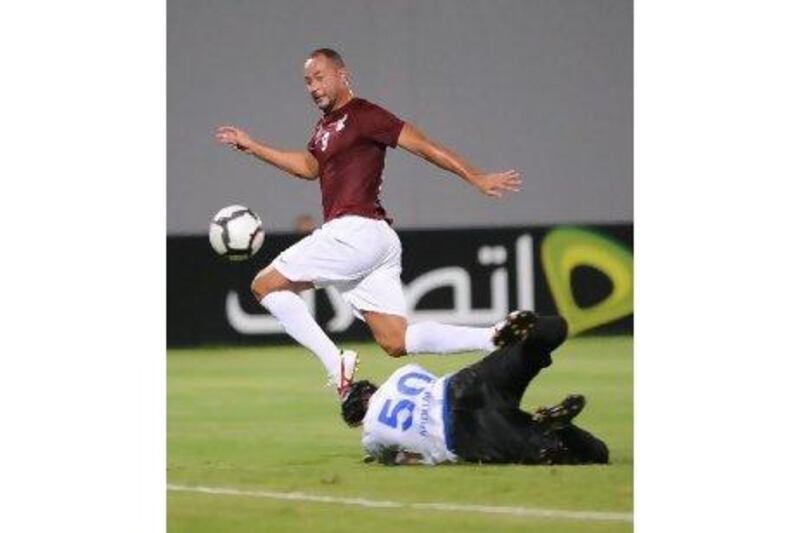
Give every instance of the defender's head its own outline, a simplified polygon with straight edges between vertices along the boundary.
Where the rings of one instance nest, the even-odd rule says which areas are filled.
[[[341,56],[334,50],[327,48],[313,50],[304,64],[304,78],[306,87],[314,102],[325,114],[336,108],[338,104],[346,100],[352,93],[350,86],[349,73]]]
[[[361,424],[367,411],[370,398],[375,392],[377,388],[374,384],[366,380],[361,380],[352,384],[341,405],[341,413],[344,420],[350,427],[356,427]]]

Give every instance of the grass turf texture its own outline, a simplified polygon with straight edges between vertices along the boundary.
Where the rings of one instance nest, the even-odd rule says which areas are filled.
[[[167,351],[168,483],[182,485],[235,488],[241,490],[285,492],[403,502],[432,502],[589,511],[631,512],[632,504],[633,459],[632,454],[632,339],[627,337],[572,338],[553,355],[554,364],[534,379],[521,405],[527,409],[560,401],[569,392],[585,393],[589,403],[576,422],[605,440],[611,450],[611,466],[500,466],[472,465],[392,467],[361,464],[360,430],[348,429],[340,419],[333,390],[325,388],[322,368],[314,357],[299,347],[184,349]],[[370,509],[326,503],[272,500],[248,496],[214,495],[169,491],[167,519],[169,532],[336,531],[519,531],[534,530],[558,532],[632,531],[631,523],[577,520],[404,509]],[[379,383],[400,366],[414,361],[440,376],[476,361],[476,356],[422,356],[397,360],[384,355],[376,345],[345,344],[359,351],[361,362],[358,376]]]

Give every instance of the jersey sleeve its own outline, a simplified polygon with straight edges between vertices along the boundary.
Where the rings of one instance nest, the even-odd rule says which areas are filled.
[[[364,111],[360,117],[360,131],[363,136],[375,142],[394,148],[397,146],[398,139],[405,122],[381,107],[371,103],[365,102]]]

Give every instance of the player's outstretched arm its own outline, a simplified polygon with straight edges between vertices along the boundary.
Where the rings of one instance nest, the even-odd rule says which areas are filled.
[[[410,152],[425,159],[443,169],[456,174],[486,195],[491,197],[500,198],[507,192],[517,192],[521,183],[519,171],[513,170],[496,173],[483,173],[474,168],[463,158],[454,152],[428,139],[423,132],[410,123],[405,123],[401,131],[398,141],[398,145]]]
[[[318,164],[312,154],[307,151],[282,151],[260,143],[252,139],[247,132],[232,126],[222,126],[217,128],[215,136],[218,141],[232,148],[255,156],[263,161],[299,178],[310,180],[315,180],[318,176]]]

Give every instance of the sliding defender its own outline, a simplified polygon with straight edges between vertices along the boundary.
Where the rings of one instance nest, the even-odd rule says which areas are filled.
[[[495,351],[480,361],[451,375],[439,378],[417,365],[407,365],[399,369],[379,388],[368,381],[359,381],[353,384],[340,407],[346,423],[352,427],[363,425],[363,446],[367,454],[365,460],[391,465],[422,463],[432,465],[447,462],[544,464],[604,464],[608,462],[608,450],[604,442],[571,422],[586,405],[582,395],[571,395],[559,404],[530,413],[520,409],[521,398],[533,378],[552,363],[551,354],[566,338],[567,324],[560,316],[540,316],[523,311],[533,321],[532,329],[522,339]]]

